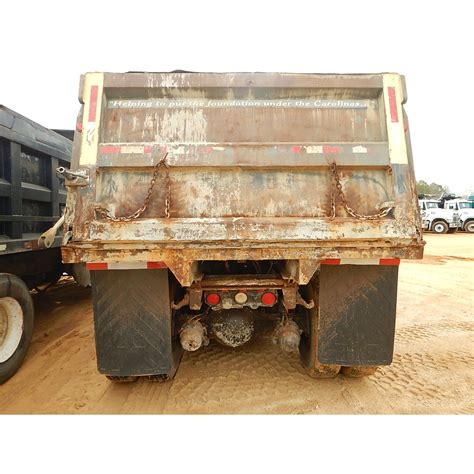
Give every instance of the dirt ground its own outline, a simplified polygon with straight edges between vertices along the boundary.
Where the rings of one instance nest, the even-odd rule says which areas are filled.
[[[474,413],[474,236],[459,233],[454,235],[426,235],[426,257],[423,262],[404,261],[400,268],[397,330],[393,364],[364,379],[348,379],[341,376],[330,380],[312,380],[301,369],[298,357],[285,355],[265,339],[255,340],[248,345],[232,350],[215,344],[195,353],[185,353],[174,381],[162,384],[141,380],[132,384],[114,384],[96,371],[90,292],[66,280],[58,287],[36,298],[36,325],[32,344],[24,364],[18,373],[0,388],[0,413],[312,413],[316,414],[397,413],[409,414],[436,413]]]

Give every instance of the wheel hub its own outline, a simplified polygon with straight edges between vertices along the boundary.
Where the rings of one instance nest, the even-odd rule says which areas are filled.
[[[23,332],[23,312],[21,306],[14,298],[9,297],[0,298],[0,363],[7,361],[16,351],[20,342]]]

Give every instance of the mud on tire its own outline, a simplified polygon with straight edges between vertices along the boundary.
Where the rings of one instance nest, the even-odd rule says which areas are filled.
[[[115,376],[107,375],[106,378],[111,381],[117,383],[130,383],[135,382],[138,378],[138,376]]]
[[[341,367],[340,373],[346,377],[359,378],[372,375],[378,370],[378,366],[352,366],[348,367]]]

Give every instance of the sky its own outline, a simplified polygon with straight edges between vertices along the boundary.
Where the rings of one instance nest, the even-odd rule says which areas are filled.
[[[406,76],[408,95],[406,110],[409,118],[416,174],[417,179],[447,185],[454,193],[465,194],[474,191],[473,146],[470,142],[473,125],[474,96],[472,92],[474,30],[468,1],[453,0],[449,2],[405,0],[301,1],[208,1],[82,0],[78,2],[44,0],[34,1],[0,2],[0,103],[50,128],[74,128],[79,105],[77,98],[80,74],[89,71],[168,71],[179,69],[195,71],[235,72],[239,71],[342,73],[398,72]]]

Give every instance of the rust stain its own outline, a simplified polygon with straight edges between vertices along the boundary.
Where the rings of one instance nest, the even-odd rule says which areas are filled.
[[[421,258],[423,252],[412,164],[391,164],[384,113],[383,75],[213,74],[148,74],[104,74],[104,112],[102,113],[96,162],[82,167],[91,178],[88,186],[68,189],[66,225],[73,235],[62,251],[65,262],[104,261],[165,261],[183,287],[199,280],[196,263],[202,260],[268,260],[295,261],[285,269],[297,283],[306,285],[324,258]],[[165,210],[167,189],[165,173],[160,171],[148,206],[139,219],[131,222],[110,222],[93,211],[100,204],[117,216],[129,215],[141,205],[147,192],[156,156],[168,152],[170,206],[168,219]],[[375,221],[359,221],[349,216],[336,194],[328,165],[337,161],[345,196],[351,208],[364,215],[375,214],[382,202],[396,202],[394,213]],[[185,106],[183,100],[255,101],[256,106]],[[326,101],[336,105],[320,107],[292,106],[260,106],[258,100],[284,104],[288,101]],[[107,94],[114,98],[122,96],[144,106],[116,108],[109,105]],[[108,155],[98,153],[101,145],[122,148],[125,152]],[[81,141],[74,143],[73,169],[79,169]],[[164,102],[165,106],[154,106],[151,99]],[[142,148],[149,153],[130,152]],[[83,122],[81,110],[77,122]]]

